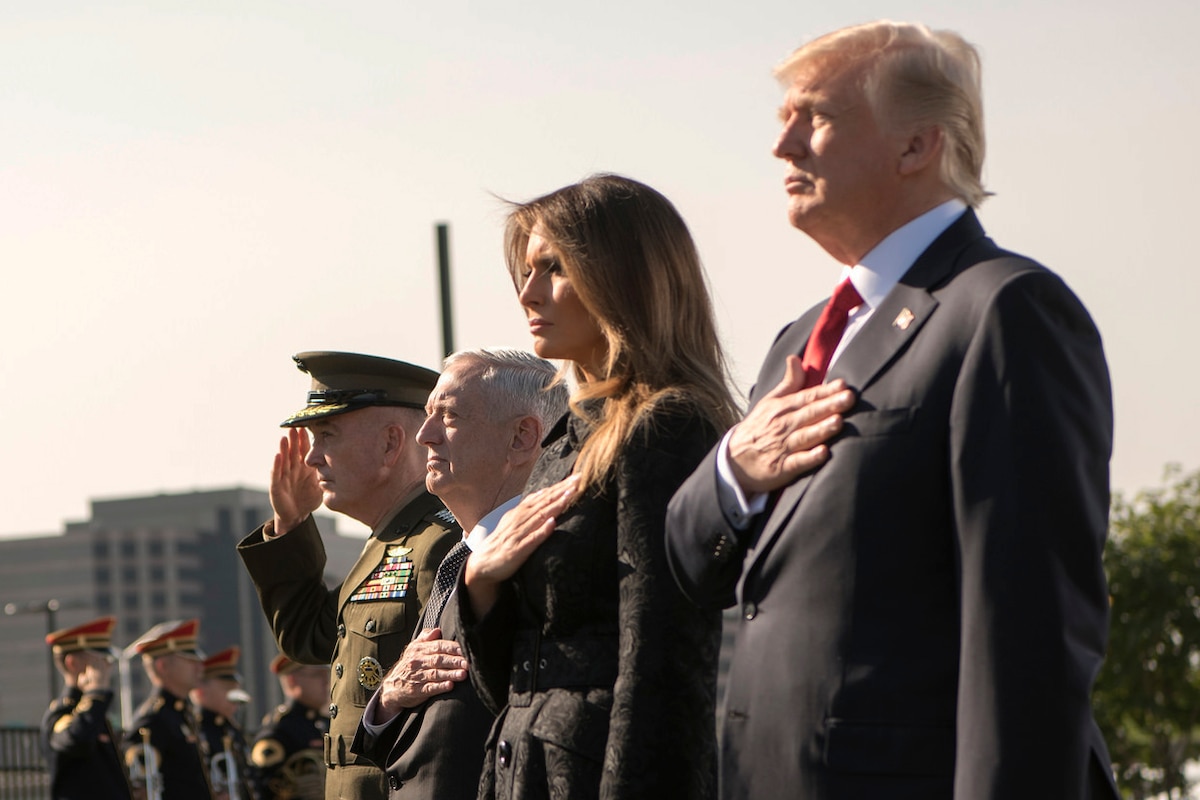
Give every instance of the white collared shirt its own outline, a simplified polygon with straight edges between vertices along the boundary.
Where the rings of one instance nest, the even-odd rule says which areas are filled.
[[[867,253],[856,266],[843,266],[838,282],[848,277],[863,301],[849,315],[846,328],[831,358],[830,368],[886,297],[925,250],[966,211],[967,206],[961,199],[954,198],[939,205],[895,230]],[[737,530],[746,530],[753,518],[765,509],[767,494],[746,495],[736,481],[730,464],[728,443],[732,430],[722,439],[716,459],[718,499],[728,521]]]

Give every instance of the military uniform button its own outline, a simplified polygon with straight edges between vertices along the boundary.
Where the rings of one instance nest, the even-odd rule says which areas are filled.
[[[751,601],[744,604],[743,609],[743,618],[746,620],[752,620],[756,618],[758,610],[756,603]]]
[[[339,663],[335,665],[334,670],[336,677],[339,678],[343,677],[344,670],[342,664]]]
[[[337,630],[338,638],[345,638],[346,628],[344,623],[339,623]]]
[[[501,740],[498,745],[498,760],[501,767],[507,767],[511,760],[512,751],[511,744],[506,740]]]
[[[522,665],[522,669],[526,672],[530,672],[532,667],[530,661],[524,661]]]
[[[547,661],[545,657],[540,658],[538,663],[539,669],[545,669],[547,665]]]
[[[336,718],[338,711],[338,706],[335,704],[331,704],[329,707],[329,715],[331,719]]]
[[[389,774],[388,777],[388,782],[390,789],[396,790],[401,789],[402,783],[395,775]]]
[[[374,632],[376,629],[376,623],[374,619],[370,619],[365,623],[365,628],[367,632]]]

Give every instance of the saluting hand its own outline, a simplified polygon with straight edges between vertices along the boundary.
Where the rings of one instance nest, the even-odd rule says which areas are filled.
[[[424,629],[406,648],[385,677],[380,689],[379,706],[388,719],[406,709],[416,707],[431,697],[451,691],[456,682],[466,680],[468,664],[457,642],[441,638],[441,628]],[[387,721],[379,717],[378,722]]]
[[[729,458],[737,483],[746,493],[765,493],[786,485],[800,475],[816,468],[829,459],[829,450],[825,443],[841,429],[844,413],[852,408],[857,398],[841,379],[807,389],[803,388],[805,374],[798,356],[792,355],[787,357],[785,377],[754,406],[743,421],[735,426],[729,440]]]
[[[464,579],[472,609],[477,616],[482,616],[489,611],[496,601],[500,584],[515,574],[537,547],[551,535],[555,526],[555,517],[567,508],[579,482],[578,476],[572,475],[558,483],[528,495],[515,507],[504,514],[494,531],[489,535],[480,548],[471,552],[464,567]]]
[[[275,455],[269,490],[269,497],[274,513],[274,535],[282,535],[298,526],[321,505],[323,495],[319,482],[318,470],[304,463],[310,448],[308,433],[304,428],[290,428],[285,437],[281,438],[279,452]]]

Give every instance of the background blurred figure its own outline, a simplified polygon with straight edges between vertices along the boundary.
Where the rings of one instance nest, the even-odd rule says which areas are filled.
[[[486,737],[493,719],[469,682],[462,652],[453,588],[466,555],[481,545],[505,512],[517,504],[537,457],[548,425],[565,412],[567,391],[561,383],[554,384],[555,366],[529,353],[512,350],[476,350],[454,353],[445,360],[443,372],[427,403],[425,420],[416,439],[427,451],[426,487],[441,499],[463,527],[465,538],[450,551],[438,572],[437,585],[421,625],[426,629],[409,645],[367,707],[353,748],[386,769],[392,798],[425,798],[447,800],[474,798],[477,794]]]
[[[466,561],[459,598],[471,677],[487,705],[501,714],[489,742],[479,796],[507,798],[708,798],[716,793],[714,704],[721,615],[690,605],[671,579],[664,551],[663,526],[668,499],[736,416],[699,258],[687,227],[668,200],[649,187],[620,176],[598,175],[514,208],[508,220],[505,245],[508,268],[527,316],[537,355],[564,360],[563,372],[578,383],[567,414],[552,426],[522,502],[504,516],[494,533]]]
[[[116,622],[115,617],[108,616],[77,626],[56,631],[46,636],[46,643],[51,647],[55,664],[64,680],[63,695],[51,704],[42,721],[42,735],[51,781],[50,800],[130,800],[131,790],[107,715],[113,696],[111,678],[115,655],[111,647],[111,635]]]
[[[299,664],[280,654],[271,663],[271,671],[277,675],[286,701],[265,718],[252,746],[251,757],[253,776],[259,800],[319,800],[324,797],[326,768],[323,755],[324,737],[330,726],[326,713],[329,697],[329,669],[323,666]]]
[[[325,793],[329,799],[381,800],[388,794],[382,770],[349,750],[367,701],[411,639],[432,588],[437,568],[462,531],[438,499],[425,490],[425,453],[413,437],[424,420],[424,406],[439,374],[421,367],[375,356],[335,352],[306,352],[295,356],[296,364],[313,378],[307,405],[281,424],[289,429],[275,458],[269,493],[275,517],[238,544],[238,551],[253,580],[281,652],[303,664],[331,664],[330,728],[324,754],[329,768]],[[373,531],[355,565],[340,586],[330,591],[324,584],[325,552],[311,513],[322,504],[368,525]]]
[[[246,742],[239,713],[251,698],[242,687],[241,678],[237,671],[241,648],[233,646],[204,659],[203,676],[198,686],[189,694],[199,713],[199,729],[208,749],[210,782],[217,800],[253,800],[247,768]]]
[[[154,688],[153,692],[135,712],[134,719],[125,733],[125,757],[135,791],[140,798],[146,796],[148,782],[160,786],[164,800],[214,800],[209,783],[207,747],[199,733],[196,713],[188,699],[190,691],[202,680],[204,655],[197,645],[199,620],[161,622],[143,634],[133,645]]]

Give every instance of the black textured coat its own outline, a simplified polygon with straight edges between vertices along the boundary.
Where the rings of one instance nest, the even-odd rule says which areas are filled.
[[[107,716],[112,697],[112,691],[97,691],[85,693],[75,687],[66,687],[63,694],[52,703],[43,718],[41,729],[51,780],[50,797],[54,800],[127,800],[132,794]]]
[[[472,680],[484,702],[500,713],[489,739],[479,791],[482,798],[708,798],[716,793],[715,689],[720,633],[720,612],[699,610],[683,597],[669,574],[664,545],[665,510],[671,495],[720,436],[709,423],[677,407],[658,409],[632,433],[607,480],[583,495],[557,519],[556,529],[503,588],[499,602],[485,618],[475,621],[465,600],[460,605]],[[568,414],[553,428],[526,489],[531,492],[568,477],[589,430],[582,418]]]

